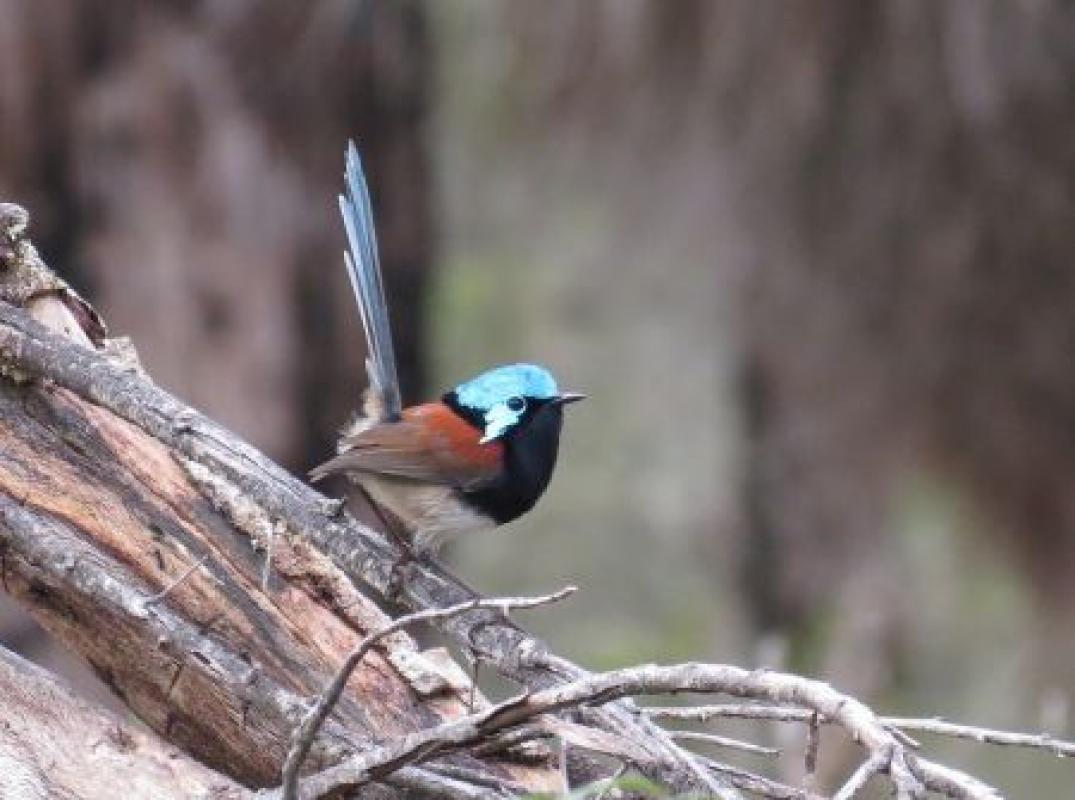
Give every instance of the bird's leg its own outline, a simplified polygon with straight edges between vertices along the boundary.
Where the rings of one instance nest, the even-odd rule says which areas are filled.
[[[377,517],[386,536],[397,545],[399,552],[390,569],[385,591],[385,599],[390,602],[396,602],[406,579],[409,565],[420,558],[398,520],[389,512],[381,507],[370,495],[364,486],[356,482],[356,485]]]
[[[420,558],[409,539],[394,519],[390,519],[378,509],[377,514],[381,519],[387,534],[399,547],[399,554],[390,569],[388,581],[386,586],[385,597],[389,602],[396,602],[409,575],[411,564]]]
[[[410,575],[410,567],[417,558],[413,551],[408,550],[401,553],[391,567],[385,594],[385,599],[393,603],[399,600],[402,590]]]

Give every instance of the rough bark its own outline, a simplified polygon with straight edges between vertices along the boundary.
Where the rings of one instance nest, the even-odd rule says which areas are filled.
[[[0,648],[0,771],[0,797],[22,800],[114,800],[117,786],[123,786],[127,797],[152,797],[156,800],[248,800],[252,793],[221,774],[212,771],[137,724],[131,724],[85,702],[43,670]]]

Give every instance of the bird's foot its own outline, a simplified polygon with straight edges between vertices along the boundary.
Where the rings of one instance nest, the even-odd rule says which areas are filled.
[[[430,565],[432,561],[430,556],[427,552],[417,549],[405,542],[400,542],[400,552],[390,569],[389,578],[387,583],[385,597],[391,602],[396,602],[400,598],[403,588],[409,580],[416,565]]]
[[[391,566],[385,593],[386,599],[391,602],[399,601],[403,588],[410,576],[412,566],[415,560],[414,552],[404,551]]]

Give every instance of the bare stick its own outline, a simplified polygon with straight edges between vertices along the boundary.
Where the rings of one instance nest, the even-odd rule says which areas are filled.
[[[629,767],[628,763],[621,763],[614,773],[607,779],[603,786],[593,798],[593,800],[602,800],[615,785],[618,780],[623,776]]]
[[[1030,734],[1010,732],[960,724],[952,723],[939,718],[924,719],[885,717],[884,722],[901,730],[927,733],[996,745],[1021,747],[1044,750],[1060,757],[1075,757],[1075,743],[1057,739],[1048,734]]]
[[[780,751],[776,749],[717,735],[690,731],[671,731],[672,739],[698,742],[754,754],[769,756],[780,756]]]
[[[808,786],[814,786],[820,742],[820,722],[818,712],[813,712],[808,722],[807,737],[804,759],[805,773],[805,781]]]
[[[530,794],[526,786],[507,779],[495,779],[481,771],[454,764],[442,762],[431,762],[425,766],[424,772],[479,787],[484,787],[487,791],[483,800],[490,800],[490,791],[497,796],[505,796],[513,798]]]
[[[523,726],[499,735],[487,742],[475,746],[469,753],[479,757],[501,753],[517,747],[514,757],[518,759],[528,755],[539,760],[547,758],[547,752],[536,751],[531,754],[521,752],[519,746],[540,739],[552,738],[554,734],[547,730],[539,724]]]
[[[736,788],[773,800],[826,800],[821,796],[811,791],[790,786],[740,768],[709,760],[708,767],[720,775]]]
[[[816,713],[808,709],[781,706],[746,704],[721,704],[690,707],[647,707],[642,710],[648,716],[655,719],[686,720],[704,722],[714,719],[745,719],[808,723]]]
[[[964,773],[919,757],[914,763],[914,768],[929,790],[956,798],[981,798],[985,800],[1002,800],[1000,793],[992,787],[987,785],[975,778]]]
[[[282,770],[281,800],[294,800],[296,794],[298,773],[318,732],[342,694],[353,671],[378,641],[390,634],[419,623],[440,620],[479,609],[493,609],[505,614],[514,609],[528,609],[550,604],[566,598],[576,591],[576,587],[570,586],[548,595],[530,598],[477,598],[445,608],[426,609],[397,618],[387,625],[365,637],[350,653],[333,678],[300,723],[292,737],[292,743]]]
[[[833,798],[833,800],[850,800],[867,785],[870,779],[888,768],[888,762],[891,756],[887,753],[880,752],[873,755],[859,766]]]
[[[208,552],[194,563],[177,578],[157,593],[145,599],[143,602],[144,607],[148,608],[158,603],[167,597],[176,589],[186,581],[200,568],[204,566],[209,557]]]
[[[1004,731],[949,722],[939,718],[880,717],[881,722],[903,738],[904,744],[915,748],[919,744],[902,732],[912,731],[970,740],[987,744],[1021,747],[1042,750],[1061,757],[1075,757],[1075,742],[1058,739],[1048,734],[1030,734]],[[807,709],[781,706],[742,704],[724,704],[693,707],[652,707],[643,709],[645,714],[655,719],[706,721],[714,719],[749,719],[799,723],[809,723],[816,712]],[[820,716],[818,722],[830,724],[834,721]]]

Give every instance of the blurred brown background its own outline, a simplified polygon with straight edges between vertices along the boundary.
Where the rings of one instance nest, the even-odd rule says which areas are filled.
[[[594,667],[691,658],[774,665],[823,676],[889,711],[1075,735],[1075,165],[1075,10],[1064,0],[798,3],[701,0],[362,2],[8,2],[0,24],[0,197],[29,206],[45,258],[94,299],[115,333],[132,335],[152,376],[301,473],[324,455],[363,386],[361,333],[342,271],[343,238],[335,206],[346,137],[356,136],[368,163],[407,396],[416,401],[498,361],[539,360],[592,399],[570,413],[557,477],[537,511],[505,531],[464,541],[451,555],[466,579],[489,591],[529,592],[577,581],[585,589],[570,613],[546,612],[536,624],[560,651]],[[1075,781],[1073,767],[1036,755],[947,744],[940,753],[1020,797],[1066,796]],[[59,657],[6,605],[0,642],[45,659]]]

